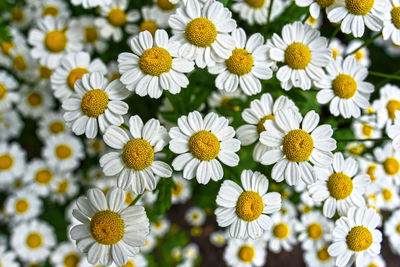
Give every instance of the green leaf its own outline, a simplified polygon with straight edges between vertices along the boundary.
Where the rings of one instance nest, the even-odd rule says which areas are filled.
[[[175,186],[174,181],[170,178],[162,178],[159,182],[157,186],[156,191],[158,191],[158,194],[157,199],[152,208],[148,208],[146,211],[149,219],[150,221],[154,221],[158,219],[158,218],[166,213],[166,211],[170,209],[171,205],[171,188]]]

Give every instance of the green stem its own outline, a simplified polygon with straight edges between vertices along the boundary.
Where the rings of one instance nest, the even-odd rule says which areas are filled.
[[[340,26],[338,26],[334,31],[331,36],[328,43],[329,45],[330,43],[340,30]]]
[[[270,0],[270,4],[268,10],[267,20],[267,24],[271,23],[270,22],[272,9],[274,1],[275,0]]]
[[[391,139],[388,137],[382,137],[384,138],[379,138],[363,139],[352,138],[346,139],[336,139],[337,142],[366,142],[370,141],[375,142],[380,142],[385,141]]]
[[[400,80],[400,76],[388,74],[378,72],[370,71],[369,70],[369,75],[373,76],[380,77],[392,80],[394,79],[395,80]]]
[[[380,36],[381,36],[382,32],[380,32],[378,33],[370,38],[371,39],[366,40],[363,44],[349,53],[346,54],[346,56],[354,54],[356,52],[362,48],[368,46],[370,44],[376,39]]]
[[[142,196],[144,194],[139,194],[129,206],[132,206],[136,204]]]

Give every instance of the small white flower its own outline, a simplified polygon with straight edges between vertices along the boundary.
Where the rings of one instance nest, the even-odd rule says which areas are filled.
[[[357,62],[366,67],[369,67],[371,62],[369,54],[369,50],[368,47],[364,47],[360,48],[364,43],[362,40],[358,39],[352,39],[346,47],[345,54],[353,53],[349,55],[349,57],[353,57],[355,58]]]
[[[19,136],[21,132],[24,125],[23,121],[22,121],[18,112],[12,109],[9,109],[4,111],[0,111],[0,142],[7,141],[8,141],[15,138]]]
[[[54,267],[70,267],[79,266],[80,263],[82,259],[82,256],[77,249],[73,243],[66,241],[68,242],[63,242],[59,244],[58,244],[57,248],[53,251],[50,257],[50,261]]]
[[[16,258],[16,254],[12,251],[8,251],[4,249],[0,249],[0,263],[2,266],[13,267],[20,267],[20,263],[18,262]]]
[[[48,87],[43,87],[38,84],[33,88],[26,84],[21,87],[20,92],[20,101],[17,106],[18,109],[24,117],[29,118],[37,119],[43,116],[49,112],[53,108],[54,104],[54,100]]]
[[[9,144],[5,142],[1,142],[0,145],[0,188],[5,188],[12,184],[18,178],[23,175],[25,167],[26,161],[26,152],[22,149],[18,143],[11,143]]]
[[[276,213],[271,216],[272,222],[272,226],[269,231],[265,233],[263,238],[268,241],[268,247],[271,251],[275,253],[279,253],[283,250],[287,251],[291,251],[294,245],[297,243],[296,238],[295,225],[299,223],[296,218],[288,214],[283,215],[280,213]]]
[[[326,10],[327,14],[334,7],[335,1],[336,0],[295,0],[296,5],[300,6],[301,7],[305,7],[309,6],[309,11],[312,18],[317,19],[320,17],[321,12],[321,8]]]
[[[224,251],[223,257],[228,266],[235,267],[244,267],[263,266],[265,263],[267,254],[266,243],[263,239],[255,240],[251,240],[229,239],[228,244]]]
[[[185,215],[185,219],[189,225],[196,227],[200,227],[201,226],[205,223],[206,217],[206,215],[204,211],[199,207],[192,207],[187,210]]]
[[[335,267],[335,258],[330,256],[328,252],[328,244],[325,244],[321,245],[316,246],[318,247],[309,248],[311,249],[305,251],[303,255],[306,266],[315,267]]]
[[[392,213],[392,214],[385,223],[384,226],[384,232],[387,237],[389,241],[389,244],[391,249],[395,254],[400,255],[400,210],[398,210]]]
[[[92,8],[100,6],[101,7],[107,5],[108,5],[113,1],[111,0],[71,0],[71,3],[74,5],[81,5],[86,9]]]
[[[18,93],[14,91],[18,86],[18,82],[9,73],[5,71],[0,71],[0,111],[4,111],[11,108],[12,104],[17,102],[19,99],[19,95]]]
[[[19,223],[22,221],[27,221],[34,218],[38,217],[42,210],[42,202],[40,198],[34,193],[24,189],[7,196],[4,204],[5,208],[5,212],[7,216],[11,216],[10,221],[11,225],[14,224]]]
[[[150,231],[154,236],[158,237],[162,237],[169,231],[171,224],[171,223],[166,217],[162,217],[155,221],[150,224]]]
[[[49,137],[53,135],[57,135],[67,133],[69,133],[69,130],[63,118],[62,114],[53,112],[47,112],[38,122],[38,127],[37,131],[38,137],[42,139],[41,140],[45,142],[45,140]]]

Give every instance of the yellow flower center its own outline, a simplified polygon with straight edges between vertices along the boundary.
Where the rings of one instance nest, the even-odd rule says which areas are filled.
[[[338,51],[336,48],[332,48],[332,55],[333,59],[337,59],[335,58],[340,55],[339,49]]]
[[[97,28],[93,26],[86,26],[84,30],[85,40],[87,43],[91,43],[91,44],[95,43],[98,39],[99,35]]]
[[[73,91],[74,91],[74,85],[77,80],[81,80],[83,75],[89,72],[89,70],[85,68],[81,67],[77,67],[77,68],[72,69],[69,73],[67,77],[67,84],[70,90]]]
[[[135,199],[135,197],[134,197],[132,192],[126,192],[125,197],[125,203],[126,205],[130,205]]]
[[[347,148],[349,153],[356,156],[359,156],[365,151],[366,147],[364,144],[357,144],[359,145],[350,146]]]
[[[388,110],[388,115],[390,119],[394,120],[396,119],[395,112],[396,110],[400,110],[400,101],[392,99],[393,100],[388,101],[388,102],[386,106],[387,112]]]
[[[392,22],[398,30],[399,28],[400,30],[400,7],[393,7],[393,9],[391,11]]]
[[[307,230],[308,235],[311,239],[316,240],[320,238],[322,236],[323,232],[322,226],[318,223],[310,223],[312,224],[308,225]]]
[[[346,242],[349,249],[355,252],[358,252],[363,251],[369,248],[373,241],[373,238],[371,233],[369,229],[363,226],[356,226],[351,229],[346,238]]]
[[[146,31],[146,30],[150,32],[152,36],[154,36],[156,31],[158,28],[158,26],[156,22],[152,20],[145,20],[140,24],[139,29],[140,32]]]
[[[122,239],[124,235],[125,227],[123,219],[116,213],[109,210],[99,211],[99,212],[95,213],[90,222],[90,231],[94,239],[99,243],[105,245],[112,245],[118,243]]]
[[[96,139],[94,140],[93,140],[90,146],[91,146],[92,150],[96,152],[100,152],[102,148],[102,142],[100,140]]]
[[[64,266],[67,267],[77,267],[79,262],[80,262],[80,258],[78,254],[74,253],[69,253],[71,254],[67,254],[64,258]]]
[[[225,61],[227,68],[231,73],[241,76],[249,73],[252,69],[254,61],[251,53],[244,49],[237,48],[232,51],[232,55]]]
[[[112,74],[110,78],[109,77],[110,82],[120,78],[122,76],[119,72],[115,72],[117,73]]]
[[[0,155],[0,169],[1,171],[5,171],[11,169],[14,164],[14,160],[12,156],[9,154],[4,154]]]
[[[15,204],[15,211],[20,214],[24,214],[25,213],[29,210],[29,206],[30,206],[28,201],[25,199],[18,199]]]
[[[171,11],[175,9],[176,8],[176,4],[172,4],[169,0],[157,0],[156,3],[159,8],[164,11]]]
[[[7,88],[4,84],[0,82],[0,100],[5,98],[7,94]]]
[[[86,92],[81,101],[81,109],[84,114],[89,117],[97,117],[102,114],[104,113],[104,112],[107,108],[109,100],[108,96],[106,92],[100,89],[93,89]]]
[[[115,27],[119,27],[123,25],[127,22],[127,18],[125,13],[124,10],[123,10],[119,8],[114,8],[110,10],[108,14],[108,20],[111,25]]]
[[[400,223],[398,223],[396,229],[397,233],[400,234]]]
[[[29,248],[34,250],[39,248],[41,247],[43,242],[42,237],[40,233],[32,232],[26,238],[26,244]]]
[[[45,37],[44,42],[46,47],[50,52],[57,53],[63,52],[67,44],[67,37],[64,31],[57,30],[53,30],[53,31],[48,32]]]
[[[375,182],[376,181],[375,170],[377,169],[377,165],[373,164],[372,164],[370,165],[369,165],[366,172],[370,177],[371,182]]]
[[[27,100],[28,104],[32,107],[37,107],[41,106],[43,102],[43,98],[42,95],[36,92],[33,92],[28,95]]]
[[[203,161],[208,161],[213,159],[217,157],[219,153],[220,149],[220,143],[217,137],[212,133],[206,130],[202,130],[192,135],[189,141],[189,147],[191,152],[193,156]]]
[[[23,56],[22,55],[18,55],[13,58],[13,65],[15,69],[22,72],[26,70],[27,68],[26,62]]]
[[[58,184],[56,192],[59,194],[65,194],[67,192],[69,185],[68,181],[66,180],[63,181]]]
[[[16,180],[14,183],[14,188],[18,189],[21,188],[22,188],[23,184],[21,180]]]
[[[50,79],[50,78],[52,74],[52,70],[49,68],[45,66],[40,66],[39,69],[39,74],[40,78],[47,80]]]
[[[241,108],[238,105],[232,104],[229,102],[233,99],[230,97],[225,97],[220,100],[220,104],[218,104],[222,107],[230,109],[236,111],[237,111]]]
[[[334,0],[316,0],[314,1],[318,3],[318,5],[319,5],[324,8],[325,8],[331,5],[336,1]]]
[[[290,131],[283,139],[283,147],[282,149],[284,154],[289,161],[300,162],[307,161],[309,158],[313,150],[313,140],[311,136],[305,131],[300,129],[296,129]]]
[[[144,73],[154,76],[159,76],[163,73],[169,72],[172,67],[172,62],[173,64],[172,58],[170,54],[166,49],[159,47],[154,47],[148,49],[141,54],[139,61],[139,66]]]
[[[251,191],[244,191],[246,192],[242,192],[237,201],[236,206],[236,213],[238,217],[246,221],[253,221],[259,218],[263,211],[264,207],[263,201],[259,193]]]
[[[208,47],[212,45],[216,39],[217,35],[217,31],[215,26],[212,21],[206,18],[196,18],[188,23],[185,30],[185,37],[190,43],[199,47]]]
[[[336,199],[339,200],[347,198],[352,193],[353,189],[353,182],[351,178],[347,175],[343,173],[333,173],[329,178],[327,183],[327,187],[329,191],[331,196]]]
[[[57,7],[55,6],[50,6],[52,5],[44,7],[42,12],[43,16],[52,15],[50,16],[56,17],[58,15],[59,11]]]
[[[272,114],[270,115],[265,116],[258,122],[257,126],[257,130],[258,134],[262,134],[260,133],[266,130],[264,126],[265,121],[270,120],[275,120],[274,114],[273,116]]]
[[[374,0],[345,0],[345,4],[346,8],[351,14],[356,15],[367,15],[371,10],[372,9],[374,4]]]
[[[61,160],[65,160],[71,157],[72,155],[72,149],[69,145],[65,144],[60,144],[56,146],[55,150],[55,154],[57,158]]]
[[[179,183],[175,183],[175,188],[173,187],[171,187],[171,194],[174,196],[179,196],[181,193],[183,189],[182,185]]]
[[[305,69],[308,65],[311,59],[311,52],[309,48],[305,45],[303,43],[295,42],[294,43],[288,46],[285,51],[285,61],[288,66],[293,69]]]
[[[352,97],[353,97],[357,90],[357,84],[353,77],[347,74],[339,74],[332,82],[332,88],[335,94],[339,97],[343,99],[348,99]]]
[[[129,261],[124,265],[121,267],[135,267],[134,261],[133,263],[131,260],[127,260]]]
[[[290,230],[287,224],[282,222],[277,224],[276,224],[273,229],[273,233],[275,237],[279,239],[283,239],[287,238],[290,232]]]
[[[246,3],[251,7],[255,9],[258,9],[263,7],[266,1],[267,0],[245,0]]]
[[[302,208],[302,213],[305,214],[310,213],[312,209],[310,206],[306,205],[305,204]]]
[[[372,136],[374,129],[373,127],[367,124],[362,124],[362,132],[364,136],[364,137],[369,138]]]
[[[328,252],[328,246],[325,246],[323,247],[317,251],[317,257],[321,262],[325,262],[329,260],[331,257],[329,253]]]
[[[37,171],[35,175],[35,181],[40,184],[46,184],[50,183],[53,178],[53,175],[51,171],[47,169],[42,169],[38,171]]]
[[[6,56],[10,56],[10,53],[13,47],[14,47],[14,43],[10,42],[3,41],[2,43],[1,41],[1,52]]]
[[[58,121],[54,121],[49,124],[49,131],[53,134],[58,134],[64,132],[65,128],[64,124],[62,122]]]
[[[382,190],[382,195],[384,200],[386,201],[390,201],[392,198],[392,193],[390,189],[385,188],[385,189]]]
[[[384,170],[387,175],[395,175],[399,172],[400,168],[400,164],[398,160],[396,158],[392,157],[387,157],[383,163]]]
[[[22,22],[24,19],[24,11],[23,13],[22,9],[16,7],[12,9],[10,13],[11,20],[15,22]]]
[[[154,149],[147,141],[143,139],[138,138],[136,139],[130,140],[125,144],[122,155],[122,158],[126,166],[137,171],[142,170],[150,166],[154,159]]]
[[[374,263],[370,263],[367,267],[380,267],[378,265]]]
[[[245,245],[241,246],[238,252],[238,256],[241,261],[244,262],[248,263],[252,262],[255,256],[255,250],[252,246],[248,245]]]

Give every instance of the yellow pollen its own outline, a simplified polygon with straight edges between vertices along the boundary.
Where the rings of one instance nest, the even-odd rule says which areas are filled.
[[[273,116],[272,114],[270,115],[265,116],[258,122],[257,126],[257,130],[258,134],[262,134],[260,133],[266,130],[264,126],[265,121],[270,120],[275,120],[274,114]]]
[[[2,43],[1,41],[1,52],[6,56],[10,56],[10,53],[13,47],[14,47],[14,43],[10,42],[3,41]]]
[[[254,60],[252,54],[248,52],[248,51],[244,49],[237,48],[232,51],[232,55],[225,61],[227,68],[231,73],[241,76],[249,73],[252,69],[254,62]]]
[[[134,197],[132,192],[127,192],[125,196],[125,204],[130,205],[135,199],[135,197]]]
[[[357,90],[357,84],[353,77],[347,74],[339,74],[332,82],[332,88],[334,92],[339,98],[346,99],[353,97]]]
[[[217,35],[217,31],[215,26],[212,21],[206,18],[196,18],[188,23],[185,30],[185,37],[190,43],[199,47],[208,47],[212,45],[216,39]]]
[[[370,263],[367,267],[380,267],[378,265],[374,263]]]
[[[321,262],[325,262],[329,260],[331,257],[329,253],[328,252],[328,246],[325,246],[323,247],[317,251],[317,257]]]
[[[393,7],[393,9],[391,11],[392,22],[398,30],[399,28],[400,30],[400,7]]]
[[[100,89],[93,89],[86,92],[81,101],[81,109],[84,114],[89,117],[97,117],[102,114],[104,113],[104,112],[107,108],[109,100],[108,96],[106,92]]]
[[[171,187],[171,194],[174,196],[179,196],[181,193],[183,189],[182,185],[179,183],[175,183],[175,188],[173,187]]]
[[[392,176],[397,174],[398,173],[399,173],[400,168],[400,164],[398,160],[396,158],[392,157],[387,157],[383,163],[383,166],[384,170],[387,175],[391,175]]]
[[[377,199],[376,195],[375,194],[371,194],[365,197],[369,200],[370,200],[370,199],[374,201],[378,200]]]
[[[192,135],[189,141],[189,147],[191,152],[193,156],[203,161],[209,161],[217,157],[219,153],[220,149],[220,143],[217,137],[212,133],[206,130],[202,130]]]
[[[65,144],[60,144],[56,146],[55,150],[55,154],[57,158],[61,160],[65,160],[71,157],[72,155],[72,149],[69,145]]]
[[[251,7],[255,9],[258,9],[263,7],[266,1],[267,0],[245,0],[246,3]]]
[[[86,26],[84,30],[85,40],[87,43],[91,43],[91,44],[95,43],[98,39],[99,38],[99,34],[97,28],[93,26]]]
[[[73,91],[74,91],[74,85],[77,80],[81,80],[83,75],[89,72],[89,70],[85,68],[81,67],[77,67],[77,68],[72,69],[69,73],[67,77],[67,84],[70,90]]]
[[[53,31],[48,32],[45,37],[44,42],[47,49],[48,50],[53,53],[58,53],[63,52],[67,44],[67,37],[64,31],[57,30],[53,30]]]
[[[355,252],[358,252],[363,251],[369,248],[373,241],[373,238],[371,233],[369,229],[363,226],[356,226],[351,229],[346,238],[346,242],[349,249]]]
[[[318,5],[319,5],[324,8],[325,8],[331,5],[336,1],[334,0],[316,0],[314,1],[318,3]]]
[[[373,164],[372,164],[370,165],[369,165],[366,172],[370,177],[371,182],[375,182],[376,181],[375,170],[377,169],[377,165]]]
[[[135,265],[131,260],[127,260],[129,261],[124,265],[121,267],[135,267]]]
[[[351,14],[356,15],[367,15],[371,10],[372,9],[374,4],[374,0],[345,0],[345,4],[346,8]]]
[[[390,189],[385,188],[385,189],[382,190],[382,195],[384,200],[386,201],[390,201],[392,198],[392,193]]]
[[[365,53],[361,50],[363,49],[360,49],[358,50],[353,54],[356,60],[356,61],[360,61],[365,58]]]
[[[43,102],[43,98],[42,95],[36,92],[33,92],[28,95],[27,100],[28,104],[33,107],[37,107],[41,106]]]
[[[369,138],[372,136],[374,129],[373,127],[367,124],[362,124],[362,132],[364,136],[364,137]]]
[[[118,72],[115,73],[109,78],[110,82],[120,78],[122,75]]]
[[[253,221],[259,218],[263,211],[264,207],[263,201],[259,193],[251,191],[244,191],[246,192],[242,192],[237,201],[236,206],[236,212],[237,216],[243,220],[248,221]]]
[[[94,140],[93,140],[91,144],[91,148],[96,152],[100,152],[102,148],[102,142],[100,140],[96,139]]]
[[[360,144],[356,145],[348,147],[348,152],[353,155],[358,156],[359,156],[365,151],[366,147],[364,144]]]
[[[43,242],[42,237],[40,233],[32,232],[34,233],[30,233],[26,238],[26,244],[29,248],[34,250],[39,248],[41,247]]]
[[[14,187],[14,188],[18,188],[16,189],[22,188],[23,184],[21,180],[17,180],[16,182],[15,180]]]
[[[339,49],[338,51],[336,48],[332,48],[332,55],[333,59],[337,59],[335,58],[340,55]]]
[[[312,17],[313,16],[308,16],[307,21],[310,25],[314,25],[317,21],[318,20]]]
[[[102,191],[105,196],[106,196],[108,192],[111,188],[110,186],[107,187],[102,190]]]
[[[252,246],[248,245],[245,245],[241,246],[238,252],[238,256],[241,261],[244,262],[248,263],[252,262],[255,256],[255,250]]]
[[[49,124],[49,131],[53,134],[58,134],[64,132],[65,128],[64,124],[62,122],[58,121],[54,121]]]
[[[353,189],[353,182],[351,178],[347,175],[343,173],[333,173],[329,178],[327,182],[327,186],[331,196],[337,200],[341,200],[347,198],[352,193]]]
[[[0,82],[0,100],[5,98],[7,94],[7,88],[4,84]]]
[[[65,194],[67,192],[69,185],[68,181],[66,180],[63,181],[58,184],[56,192],[59,194]]]
[[[50,6],[52,5],[44,7],[42,12],[43,16],[52,15],[50,16],[56,17],[58,15],[59,11],[57,7],[55,6]]]
[[[30,206],[28,201],[25,199],[18,199],[15,204],[15,211],[20,214],[24,214],[25,213],[29,210],[29,206]]]
[[[307,161],[309,158],[313,150],[313,145],[314,145],[312,137],[305,131],[300,129],[296,129],[290,131],[283,139],[283,153],[289,161],[300,162]]]
[[[53,175],[51,171],[47,169],[42,169],[38,171],[37,171],[35,175],[35,181],[40,184],[46,184],[50,183],[53,178]]]
[[[108,14],[108,20],[111,25],[115,27],[119,27],[123,25],[127,22],[127,18],[125,13],[124,10],[123,10],[119,8],[114,8],[110,10]]]
[[[10,13],[11,19],[13,21],[18,22],[22,22],[24,19],[24,11],[23,13],[22,9],[16,7],[12,9]]]
[[[71,254],[67,254],[64,258],[64,266],[67,267],[77,267],[79,262],[80,262],[80,258],[78,254],[74,253],[69,253]]]
[[[320,224],[318,223],[310,223],[312,224],[308,225],[307,230],[308,235],[311,239],[315,240],[319,239],[322,235],[323,234],[323,230]]]
[[[172,67],[172,58],[170,54],[166,49],[159,47],[154,47],[148,49],[141,54],[139,61],[139,66],[144,73],[154,76],[159,76],[163,73],[169,72]]]
[[[397,233],[400,234],[400,223],[398,223],[396,229]]]
[[[9,154],[1,154],[0,157],[0,169],[1,171],[5,171],[11,169],[14,164],[14,160],[12,156]]]
[[[302,208],[302,212],[303,214],[307,214],[307,213],[311,212],[312,208],[310,206],[306,205],[305,204]]]
[[[13,65],[15,69],[22,72],[26,70],[27,68],[26,62],[23,56],[22,55],[18,55],[13,58]]]
[[[283,239],[287,238],[290,232],[290,230],[287,224],[285,223],[279,223],[274,226],[273,231],[274,236],[279,239]]]
[[[396,110],[400,110],[400,101],[393,99],[389,101],[388,102],[386,106],[387,112],[388,110],[388,115],[390,119],[394,120],[396,119],[395,112]]]
[[[105,245],[112,245],[118,243],[122,239],[124,235],[125,227],[123,219],[116,213],[109,210],[99,211],[99,212],[95,213],[90,222],[90,231],[94,239],[99,243]]]
[[[140,24],[139,29],[140,32],[146,31],[146,30],[150,32],[152,36],[154,36],[156,31],[158,28],[158,26],[156,22],[152,20],[145,20]]]
[[[50,79],[50,78],[52,74],[52,70],[49,68],[45,66],[40,66],[39,69],[39,74],[40,78],[47,80]]]
[[[137,171],[142,170],[150,166],[154,159],[154,150],[152,146],[145,140],[138,138],[129,141],[125,144],[122,155],[122,159],[127,167]]]
[[[203,231],[201,227],[192,227],[190,230],[190,235],[193,236],[201,236],[201,235]]]
[[[368,107],[366,110],[366,113],[369,115],[371,115],[375,113],[374,109],[372,107]]]
[[[176,8],[176,4],[172,4],[169,0],[157,0],[156,3],[159,8],[164,11],[171,11],[175,9]]]
[[[307,46],[302,43],[296,42],[294,42],[294,43],[288,46],[285,51],[285,61],[288,66],[293,69],[305,69],[308,65],[311,59],[311,54],[310,50]]]

